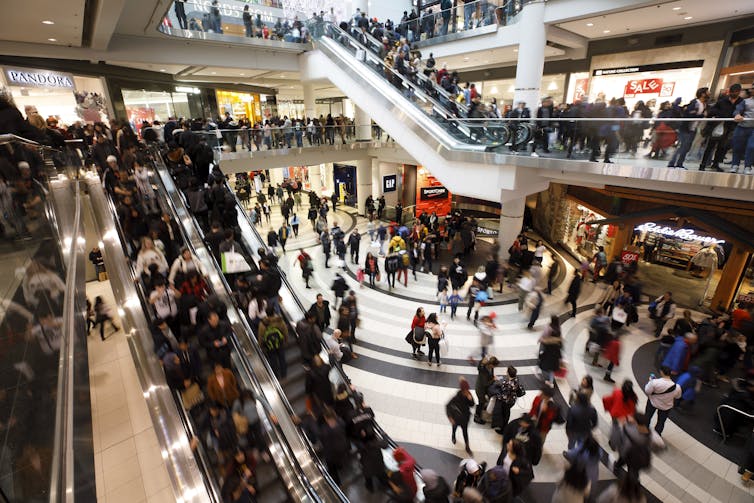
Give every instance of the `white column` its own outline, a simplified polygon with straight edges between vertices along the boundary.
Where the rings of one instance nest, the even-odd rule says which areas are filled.
[[[516,197],[508,199],[504,196],[501,202],[501,213],[500,217],[498,241],[500,248],[500,254],[502,259],[507,259],[509,256],[508,250],[518,235],[520,234],[523,223],[525,204],[525,197]]]
[[[307,118],[312,118],[316,117],[316,112],[314,91],[313,84],[307,83],[303,83],[303,90],[304,104],[305,114]]]
[[[370,159],[356,161],[357,203],[358,212],[361,216],[366,214],[366,200],[368,196],[372,194],[372,163]]]
[[[375,200],[381,196],[383,187],[381,172],[379,163],[379,159],[373,158],[371,162],[372,164],[372,189],[371,194]]]
[[[546,27],[544,22],[545,0],[525,4],[520,14],[519,27],[519,47],[516,74],[514,99],[513,108],[521,101],[526,102],[527,106],[531,110],[535,109],[539,100],[541,83],[543,71],[546,42]]]
[[[274,185],[281,184],[284,180],[283,174],[283,170],[279,168],[274,168],[276,169],[271,169],[269,170],[270,178],[270,183]]]
[[[322,186],[321,181],[321,175],[320,166],[318,163],[317,165],[309,166],[308,169],[309,179],[311,187],[311,191],[318,195],[321,195],[321,190]]]
[[[356,139],[358,141],[368,141],[372,139],[371,130],[371,117],[361,108],[355,105],[354,110],[354,119]]]

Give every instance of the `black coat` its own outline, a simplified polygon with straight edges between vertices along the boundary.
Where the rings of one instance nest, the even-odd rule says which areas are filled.
[[[326,461],[341,466],[348,457],[349,451],[349,442],[346,436],[344,422],[339,418],[336,419],[337,424],[332,427],[326,423],[320,426],[319,431],[319,440],[323,447],[323,455]]]
[[[584,436],[597,426],[597,416],[596,409],[590,405],[585,406],[575,402],[569,409],[566,422],[566,429],[567,433],[574,434],[578,436]]]
[[[568,300],[573,299],[573,300],[577,299],[580,293],[582,284],[582,280],[580,276],[575,276],[572,280],[569,286],[568,291]]]
[[[465,396],[462,391],[458,391],[456,395],[450,400],[446,406],[446,415],[450,418],[457,424],[468,424],[471,416],[471,409],[475,404],[474,400]]]
[[[373,476],[380,477],[384,476],[385,472],[382,450],[388,446],[388,443],[382,439],[376,437],[359,446],[360,459],[363,475],[367,477]]]
[[[438,476],[436,487],[429,489],[425,486],[423,490],[425,498],[425,503],[447,503],[451,490],[446,480],[442,477]]]
[[[510,422],[505,428],[503,434],[503,449],[498,459],[496,464],[502,465],[507,452],[507,444],[512,439],[516,439],[522,442],[525,451],[528,459],[532,464],[537,465],[541,459],[542,453],[542,442],[538,430],[534,427],[533,423],[525,430],[520,431],[520,418]]]

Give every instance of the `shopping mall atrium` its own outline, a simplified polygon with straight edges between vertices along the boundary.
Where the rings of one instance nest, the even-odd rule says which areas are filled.
[[[3,4],[0,37],[0,362],[0,503],[307,503],[384,502],[583,503],[753,503],[754,487],[754,2],[735,0],[29,0]]]

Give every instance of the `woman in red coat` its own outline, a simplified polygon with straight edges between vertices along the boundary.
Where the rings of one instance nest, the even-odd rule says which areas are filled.
[[[552,426],[552,423],[558,419],[560,415],[559,407],[553,400],[553,389],[548,386],[544,386],[539,394],[534,399],[529,415],[539,431],[543,444]]]
[[[632,382],[626,379],[620,388],[615,388],[612,394],[603,397],[603,405],[605,409],[612,416],[612,428],[609,443],[614,450],[618,450],[621,436],[622,425],[626,422],[627,418],[635,414],[638,398],[636,394],[633,390]]]
[[[611,374],[614,367],[619,365],[620,347],[620,341],[617,335],[605,344],[603,350],[603,356],[609,362],[604,379],[606,381],[613,384],[616,382],[611,378]]]
[[[411,327],[411,331],[407,337],[408,341],[410,337],[410,342],[412,346],[412,358],[417,359],[419,356],[424,354],[421,350],[421,345],[414,343],[414,337],[417,332],[423,332],[426,320],[425,315],[424,308],[418,308],[414,317],[412,321]]]

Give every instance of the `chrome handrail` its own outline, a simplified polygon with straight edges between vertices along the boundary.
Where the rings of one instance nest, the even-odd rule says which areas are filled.
[[[726,404],[722,404],[717,407],[716,412],[720,426],[721,430],[722,438],[723,443],[727,441],[727,437],[724,424],[722,420],[721,413],[721,409],[727,409],[751,419],[754,419],[754,414],[750,414],[745,412],[730,405]]]
[[[72,233],[68,240],[68,261],[65,281],[66,289],[63,308],[63,332],[59,351],[57,393],[55,416],[55,428],[50,487],[50,503],[73,503],[75,499],[73,449],[74,369],[74,355],[76,332],[76,307],[76,297],[82,293],[77,290],[77,277],[83,268],[83,239],[79,236],[81,229],[81,197],[79,183],[74,183],[74,196],[75,206]]]

